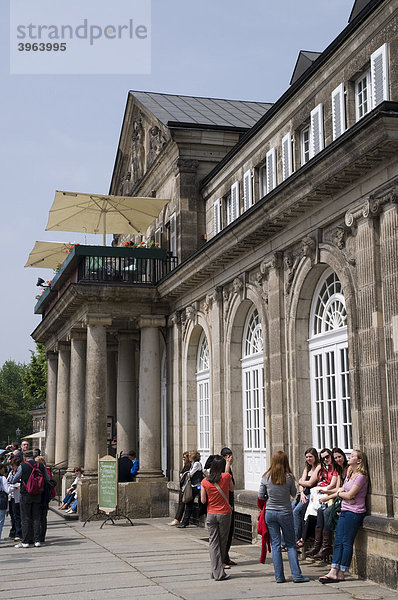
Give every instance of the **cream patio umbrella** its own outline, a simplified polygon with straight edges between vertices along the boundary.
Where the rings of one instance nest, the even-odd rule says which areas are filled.
[[[27,261],[24,267],[50,268],[54,269],[65,260],[71,243],[58,242],[36,241],[34,246],[30,253]]]
[[[144,234],[147,228],[154,220],[168,201],[167,199],[123,196],[112,196],[56,191],[55,198],[49,214],[49,218],[46,230],[54,230],[90,233],[103,233],[103,244],[106,245],[106,233],[117,233]]]

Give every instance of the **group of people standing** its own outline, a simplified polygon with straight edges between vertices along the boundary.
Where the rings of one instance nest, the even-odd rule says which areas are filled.
[[[305,540],[301,536],[308,525],[308,519],[302,520],[304,511],[316,517],[315,544],[309,555],[318,558],[325,558],[332,549],[332,527],[330,519],[334,505],[341,502],[340,513],[337,522],[331,568],[328,574],[318,579],[323,584],[343,581],[351,563],[355,538],[366,512],[365,504],[369,480],[366,455],[360,450],[353,450],[347,460],[343,451],[337,448],[332,451],[326,448],[321,451],[321,462],[316,449],[310,448],[305,452],[306,466],[299,482],[299,495],[296,499],[296,485],[286,453],[281,450],[274,455],[270,468],[265,472],[260,485],[259,497],[266,500],[265,520],[270,534],[273,564],[277,583],[281,583],[285,581],[282,557],[282,537],[287,549],[289,563],[294,583],[301,583],[309,581],[308,577],[303,577],[298,560],[297,548],[303,545]],[[319,505],[317,509],[310,506],[315,503],[316,493]],[[307,488],[315,493],[309,496]],[[291,498],[295,498],[293,502],[294,510],[291,503]]]
[[[21,449],[15,448],[7,458],[6,463],[0,464],[0,540],[2,532],[7,510],[9,510],[11,521],[11,529],[7,539],[17,541],[16,548],[26,548],[32,544],[37,547],[44,543],[47,529],[47,515],[49,502],[55,493],[50,470],[46,466],[45,459],[40,455],[35,457],[33,451],[29,449],[29,443],[25,440],[21,445]]]
[[[310,538],[311,520],[315,525],[315,541],[306,555],[317,560],[326,559],[333,553],[330,572],[318,580],[323,584],[342,581],[350,568],[355,537],[366,513],[365,504],[369,481],[366,455],[360,450],[353,450],[348,458],[340,448],[322,449],[319,455],[315,447],[305,451],[305,466],[297,487],[286,452],[279,451],[273,457],[269,468],[262,477],[258,496],[260,504],[265,502],[265,521],[270,538],[275,577],[278,584],[286,582],[281,550],[286,549],[292,577],[295,583],[304,583],[310,580],[302,575],[297,552]],[[218,581],[228,579],[229,575],[225,570],[235,563],[228,558],[233,532],[233,505],[234,481],[231,468],[233,461],[232,450],[224,447],[220,454],[209,458],[203,471],[198,451],[184,452],[182,469],[180,475],[180,497],[175,519],[168,525],[183,528],[188,526],[195,498],[199,495],[199,511],[207,513],[206,523],[209,535],[209,548],[212,578]],[[185,485],[193,486],[189,501],[184,503]],[[333,532],[335,528],[335,533],[333,546]]]

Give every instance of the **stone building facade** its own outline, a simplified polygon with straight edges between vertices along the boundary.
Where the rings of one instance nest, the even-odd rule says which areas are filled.
[[[306,447],[340,446],[346,452],[361,446],[368,455],[371,476],[370,511],[356,543],[356,563],[359,573],[396,588],[398,557],[398,372],[398,71],[397,0],[356,1],[347,27],[323,53],[299,58],[291,86],[275,104],[244,103],[129,92],[110,193],[171,199],[146,233],[146,239],[157,241],[179,260],[179,265],[150,286],[83,282],[66,274],[53,301],[45,298],[38,303],[44,319],[32,335],[48,347],[47,450],[49,461],[82,462],[88,475],[80,506],[83,516],[94,502],[97,454],[106,454],[106,417],[113,416],[117,425],[118,449],[137,446],[142,467],[137,483],[120,485],[120,501],[131,514],[163,515],[176,503],[182,451],[197,447],[204,458],[227,445],[234,448],[237,512],[254,525],[256,489],[274,451],[285,448],[297,474],[301,471]],[[126,237],[115,235],[115,245],[121,246]]]

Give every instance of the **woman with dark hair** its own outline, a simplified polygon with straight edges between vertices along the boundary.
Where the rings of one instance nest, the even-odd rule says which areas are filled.
[[[321,466],[317,450],[312,447],[305,450],[305,455],[306,463],[301,477],[299,480],[299,491],[300,495],[298,501],[294,501],[293,516],[294,521],[295,537],[298,547],[301,547],[304,543],[301,538],[302,528],[305,513],[308,503],[310,489],[316,485]]]
[[[332,449],[332,459],[333,467],[338,474],[336,484],[334,488],[325,488],[325,494],[318,499],[321,505],[317,513],[317,517],[316,528],[322,530],[322,543],[318,552],[311,556],[316,560],[321,560],[326,559],[331,555],[333,548],[333,533],[332,529],[329,525],[329,519],[333,505],[333,501],[337,496],[338,490],[343,483],[347,474],[348,462],[344,451],[337,447]]]
[[[336,496],[342,498],[341,513],[336,527],[334,550],[332,560],[331,569],[327,575],[319,578],[319,581],[324,584],[343,581],[346,574],[349,570],[352,558],[354,540],[366,514],[366,497],[368,489],[369,480],[367,458],[363,451],[354,449],[351,453],[348,462],[348,472],[343,486],[339,488]]]
[[[225,457],[218,455],[215,456],[211,465],[209,476],[202,481],[201,494],[201,502],[204,504],[207,500],[207,518],[206,523],[209,535],[209,548],[211,567],[211,577],[218,581],[230,578],[230,575],[225,573],[223,562],[231,521],[231,507],[229,503],[228,496],[230,491],[234,491],[234,485],[232,481],[232,477],[229,471],[233,459],[232,454]]]
[[[316,521],[319,505],[319,487],[325,492],[330,489],[334,489],[337,483],[338,475],[334,467],[332,459],[332,454],[331,450],[327,448],[323,448],[320,452],[321,468],[318,472],[317,484],[312,488],[310,500],[310,505],[307,512],[306,512],[302,535],[301,546],[307,538],[310,520]],[[320,551],[322,544],[322,529],[315,527],[315,543],[312,549],[307,554],[308,557],[312,557]],[[316,504],[311,500],[316,500],[317,504]]]
[[[260,500],[266,499],[265,519],[271,539],[272,557],[276,582],[281,583],[285,582],[281,545],[281,529],[287,549],[290,568],[294,583],[301,583],[308,582],[309,578],[303,576],[298,562],[294,530],[294,524],[291,503],[291,497],[295,497],[297,492],[295,482],[286,453],[279,450],[273,457],[270,468],[263,475],[258,496]]]
[[[197,450],[189,451],[189,459],[190,463],[189,476],[190,480],[186,485],[192,485],[192,499],[185,504],[185,510],[183,520],[176,528],[184,528],[188,527],[194,504],[194,500],[200,494],[201,482],[203,478],[203,468],[200,461],[201,455]]]
[[[178,526],[184,514],[185,506],[182,501],[182,488],[186,478],[186,473],[190,470],[191,466],[190,456],[189,455],[189,451],[185,451],[182,456],[183,460],[182,468],[180,474],[180,487],[178,507],[176,513],[175,518],[167,525],[172,526]]]

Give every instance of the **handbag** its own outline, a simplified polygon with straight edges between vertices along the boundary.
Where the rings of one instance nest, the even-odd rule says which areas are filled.
[[[3,490],[5,489],[1,489],[0,492],[0,510],[6,510],[8,506],[8,494]],[[3,488],[2,482],[0,481],[1,488]]]
[[[191,502],[193,498],[193,495],[191,481],[189,474],[188,474],[186,478],[186,482],[184,488],[183,487],[182,499],[182,503],[186,504],[187,503]]]

